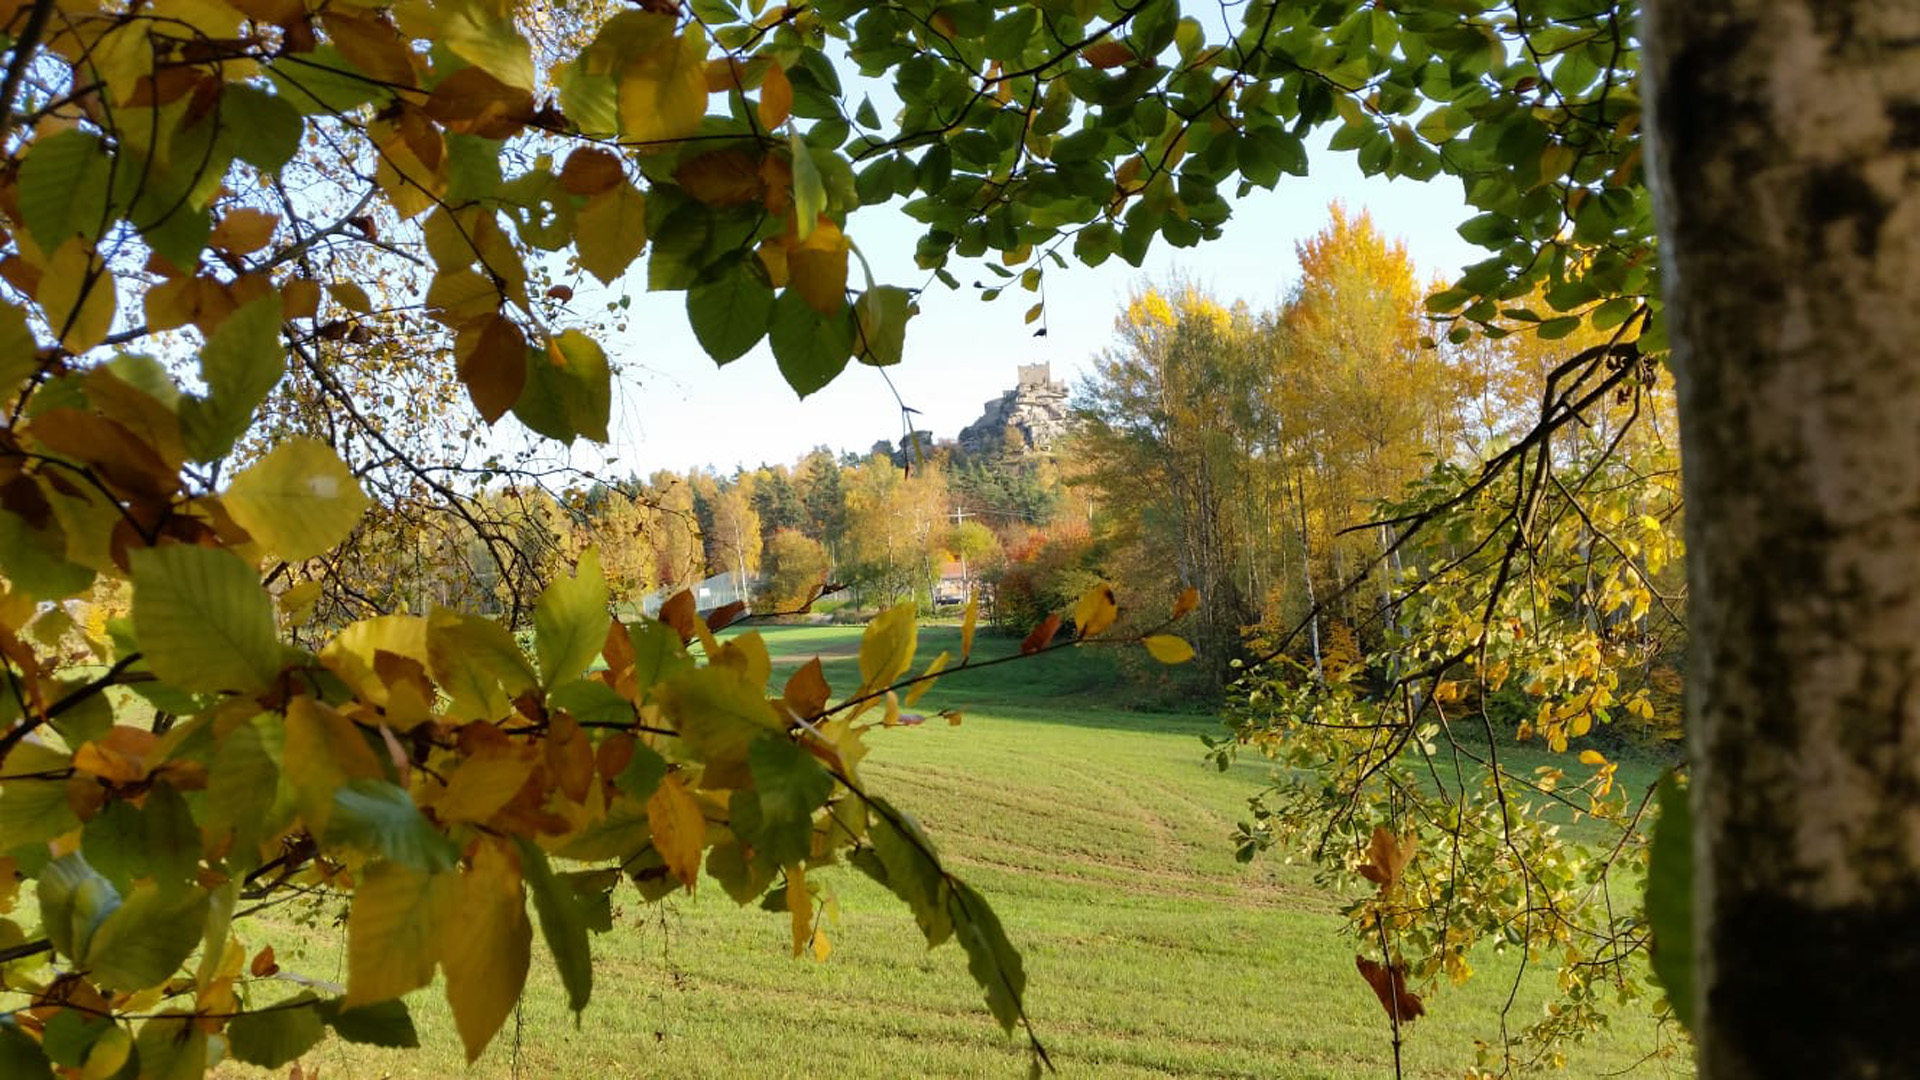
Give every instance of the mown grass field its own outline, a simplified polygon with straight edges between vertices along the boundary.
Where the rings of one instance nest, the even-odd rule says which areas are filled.
[[[1313,884],[1309,870],[1272,859],[1237,865],[1226,837],[1265,770],[1251,762],[1221,774],[1203,761],[1198,735],[1217,729],[1209,716],[1127,711],[1110,655],[1082,649],[943,680],[919,708],[964,708],[965,721],[873,732],[868,785],[919,816],[950,865],[988,896],[1026,961],[1030,1015],[1062,1076],[1390,1077],[1388,1023],[1355,967],[1333,898]],[[326,1076],[727,1077],[986,1077],[1024,1075],[1025,1043],[1005,1037],[987,1014],[955,945],[928,952],[903,905],[855,870],[839,868],[810,876],[837,892],[840,914],[828,963],[790,959],[787,917],[736,906],[714,885],[654,907],[626,893],[612,933],[597,938],[595,999],[576,1028],[540,942],[521,1015],[469,1071],[436,989],[412,998],[424,1046],[415,1052],[377,1051],[329,1040],[307,1056]],[[1458,1076],[1474,1059],[1476,1039],[1495,1037],[1514,969],[1511,957],[1477,957],[1481,978],[1437,993],[1405,1039],[1408,1076]],[[817,653],[837,691],[853,686],[859,627],[767,629],[778,676]],[[1572,1053],[1568,1076],[1665,1075],[1666,1066],[1642,1060],[1656,1043],[1650,1022],[1626,1021]],[[257,922],[278,944],[282,966],[326,980],[344,979],[344,930]],[[1548,974],[1524,978],[1512,1022],[1521,1027],[1537,1016]],[[924,630],[921,656],[958,645],[955,629]],[[980,655],[1009,651],[1013,643],[982,639]]]

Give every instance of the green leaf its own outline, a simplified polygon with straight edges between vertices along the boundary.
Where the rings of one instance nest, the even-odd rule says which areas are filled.
[[[13,1016],[9,1014],[0,1018],[0,1075],[25,1078],[54,1076],[52,1065],[40,1043],[19,1028]]]
[[[1021,956],[1008,939],[997,916],[982,896],[963,882],[954,882],[951,907],[955,925],[955,936],[967,954],[969,971],[984,991],[989,1010],[1009,1034],[1023,1017],[1022,1005],[1025,977]]]
[[[1693,1026],[1694,991],[1692,981],[1693,955],[1692,901],[1693,891],[1692,832],[1689,795],[1670,774],[1661,780],[1656,791],[1660,810],[1651,841],[1645,902],[1647,918],[1653,937],[1651,966],[1681,1024],[1691,1031]]]
[[[146,882],[137,886],[117,909],[103,921],[83,951],[90,978],[102,988],[130,992],[160,985],[173,975],[199,943],[209,908],[209,896],[203,889]]]
[[[523,392],[512,408],[515,416],[534,432],[568,443],[581,436],[603,443],[607,440],[611,395],[611,373],[604,353],[596,342],[577,330],[568,330],[551,338],[547,350],[528,350],[528,376]]]
[[[657,697],[664,712],[682,739],[705,766],[701,785],[710,788],[744,787],[748,780],[748,748],[754,740],[767,733],[783,730],[779,719],[767,702],[763,686],[755,685],[739,668],[724,665],[692,668],[679,672],[658,687]]]
[[[523,877],[532,896],[543,934],[554,957],[570,1006],[577,1015],[589,1002],[592,986],[592,971],[587,925],[588,917],[573,890],[554,875],[544,852],[523,837],[515,837],[521,856]]]
[[[0,396],[11,396],[20,383],[32,375],[38,366],[37,345],[26,320],[25,312],[16,305],[0,299]],[[0,550],[7,550],[7,545],[0,543]]]
[[[267,66],[266,73],[283,100],[301,115],[336,115],[349,113],[370,102],[391,98],[393,91],[367,78],[331,44],[324,44],[304,53],[286,53]]]
[[[452,869],[460,853],[453,843],[422,815],[408,793],[390,782],[376,779],[357,779],[335,792],[332,811],[327,820],[325,842],[330,847],[339,845],[375,858],[382,858],[428,872]]]
[[[938,864],[932,843],[913,820],[877,796],[871,800],[873,813],[867,834],[884,872],[884,883],[909,907],[931,948],[949,939],[955,928],[949,907],[950,891],[946,878]]]
[[[455,873],[425,873],[398,863],[383,861],[370,864],[359,873],[347,921],[348,992],[344,1002],[358,1006],[392,999],[432,982],[438,959],[443,922],[457,917],[458,888]]]
[[[229,550],[176,544],[164,547],[135,549],[131,554],[133,590],[132,617],[135,635],[146,663],[161,680],[183,690],[258,692],[271,688],[281,667],[281,649],[276,637],[272,603],[250,567]]]
[[[236,157],[267,174],[279,174],[297,153],[304,128],[303,119],[284,98],[243,83],[227,83],[221,92],[219,103],[221,129],[230,142]]]
[[[716,275],[693,286],[687,292],[688,321],[701,345],[716,363],[725,364],[743,355],[766,335],[775,305],[775,293],[756,269],[757,258],[751,256],[727,261]]]
[[[346,1042],[389,1048],[416,1048],[419,1044],[417,1033],[405,1003],[400,1000],[387,1000],[349,1008],[343,1006],[344,999],[331,999],[320,1004],[317,1009],[318,1016]]]
[[[33,530],[23,518],[0,507],[0,570],[4,572],[10,584],[26,594],[42,601],[54,601],[77,595],[92,585],[95,571],[66,560],[64,538],[58,531],[48,532]]]
[[[47,1058],[56,1064],[77,1067],[84,1064],[88,1052],[101,1037],[116,1027],[112,1019],[69,1007],[61,1011],[46,1021],[41,1044]],[[0,1062],[5,1062],[5,1051],[0,1049]],[[15,1073],[0,1070],[0,1075],[13,1076]]]
[[[805,301],[797,289],[787,288],[775,303],[770,334],[770,343],[782,375],[802,399],[827,385],[843,370],[853,350],[854,336],[849,310],[824,316]]]
[[[792,160],[795,225],[795,239],[803,242],[810,236],[819,216],[827,207],[827,196],[822,176],[812,156],[811,150],[794,125],[789,132],[789,148]]]
[[[98,238],[107,215],[103,213],[108,197],[112,171],[110,156],[97,136],[83,130],[73,129],[33,140],[18,175],[17,197],[20,215],[30,234],[43,251],[51,253],[75,235],[90,242]]]
[[[210,837],[219,837],[231,830],[234,839],[228,862],[238,862],[242,870],[251,870],[257,861],[259,844],[276,833],[282,822],[274,813],[280,770],[266,746],[260,718],[235,727],[221,738],[208,777],[203,826]]]
[[[229,315],[211,335],[200,353],[200,373],[209,390],[206,397],[182,400],[180,410],[182,426],[189,452],[195,461],[207,462],[227,454],[254,419],[254,414],[286,371],[279,336],[282,307],[277,293],[257,298]]]
[[[146,1020],[135,1038],[134,1049],[140,1080],[199,1080],[207,1070],[209,1051],[209,1037],[198,1029],[195,1017],[189,1013],[172,1012]]]
[[[631,182],[623,180],[611,190],[594,196],[577,216],[576,249],[581,266],[609,286],[620,278],[646,245],[646,199]]]
[[[37,883],[36,896],[43,927],[47,937],[59,954],[75,960],[83,956],[100,924],[120,906],[120,896],[106,879],[99,874],[79,855],[66,855],[48,862],[42,869]]]
[[[1517,235],[1515,222],[1511,218],[1495,213],[1483,213],[1467,220],[1456,229],[1457,234],[1469,242],[1486,248],[1498,248]]]
[[[456,0],[436,5],[443,14],[437,40],[458,56],[491,75],[507,86],[529,91],[535,88],[534,67],[529,44],[515,29],[512,19],[495,17],[494,11],[507,10],[483,0]]]
[[[297,1059],[320,1041],[325,1033],[316,995],[305,992],[285,1001],[235,1017],[225,1029],[234,1058],[244,1063],[271,1070],[279,1069]]]
[[[914,310],[911,291],[895,286],[876,286],[863,293],[855,305],[857,335],[856,353],[860,362],[874,366],[890,366],[899,363],[903,356],[906,325]]]
[[[748,750],[748,761],[758,801],[759,827],[751,839],[756,856],[780,867],[803,862],[810,854],[813,814],[832,794],[834,781],[819,761],[782,734],[759,737]]]
[[[564,711],[585,725],[612,724],[632,724],[635,719],[635,710],[630,702],[598,678],[580,678],[562,684],[548,693],[548,704],[551,709]]]
[[[574,576],[556,579],[542,595],[535,608],[534,623],[541,684],[549,689],[584,673],[603,646],[608,619],[609,598],[597,549],[589,547],[581,556]]]
[[[626,627],[634,654],[636,695],[642,698],[658,683],[693,663],[678,635],[672,628],[657,620],[644,617]]]
[[[538,686],[539,678],[511,633],[498,622],[479,616],[467,615],[437,607],[428,619],[427,644],[432,677],[452,699],[451,711],[459,717],[472,720],[496,720],[506,712],[513,698]]]
[[[348,537],[370,504],[357,479],[330,446],[310,437],[294,436],[281,441],[275,448],[236,477],[221,501],[233,517],[253,538],[284,559],[294,562],[320,556]]]
[[[616,787],[638,802],[645,803],[652,795],[666,775],[668,766],[664,758],[650,747],[636,743],[631,761],[615,780]]]

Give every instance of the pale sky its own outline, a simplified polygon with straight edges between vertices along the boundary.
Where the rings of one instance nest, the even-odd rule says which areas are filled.
[[[1224,301],[1242,300],[1259,309],[1275,305],[1298,274],[1294,245],[1323,227],[1330,200],[1368,211],[1384,234],[1404,240],[1423,277],[1453,272],[1489,254],[1457,237],[1453,228],[1468,217],[1455,178],[1391,181],[1360,176],[1351,154],[1317,151],[1309,178],[1284,177],[1272,192],[1257,190],[1239,202],[1221,240],[1182,250],[1157,241],[1140,270],[1116,256],[1096,269],[1068,260],[1068,271],[1049,264],[1046,279],[1048,336],[1036,339],[1022,319],[1034,298],[1014,285],[993,302],[980,301],[971,281],[999,282],[977,261],[949,266],[964,288],[954,292],[935,282],[920,297],[920,313],[908,326],[904,361],[886,372],[905,404],[921,411],[914,426],[949,440],[981,414],[983,404],[1014,385],[1018,363],[1049,362],[1055,377],[1075,381],[1112,338],[1113,322],[1131,286],[1186,275]],[[616,378],[612,441],[606,449],[576,446],[573,464],[617,475],[712,465],[724,474],[739,466],[792,462],[816,445],[863,451],[880,439],[897,440],[902,430],[899,406],[879,371],[853,362],[834,383],[801,402],[785,383],[765,345],[721,369],[703,354],[686,323],[683,293],[645,293],[643,276],[636,274],[629,330],[601,337],[620,373]],[[911,260],[920,225],[888,206],[858,211],[847,231],[871,264],[877,283],[918,286],[929,279]]]

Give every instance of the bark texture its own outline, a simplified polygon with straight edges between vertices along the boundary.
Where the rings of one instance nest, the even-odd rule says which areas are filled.
[[[1686,465],[1693,658],[1689,674],[1695,771],[1696,1025],[1703,1077],[1920,1076],[1920,1026],[1910,1014],[1920,995],[1920,3],[1915,0],[1648,0],[1645,31],[1652,148]]]

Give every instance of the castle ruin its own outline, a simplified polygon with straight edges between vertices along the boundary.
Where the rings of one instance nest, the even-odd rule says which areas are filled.
[[[982,416],[960,432],[956,442],[968,454],[995,454],[1009,446],[1008,431],[1018,434],[1024,452],[1047,452],[1069,429],[1068,388],[1066,382],[1052,379],[1049,363],[1019,364],[1016,388],[984,404]]]

